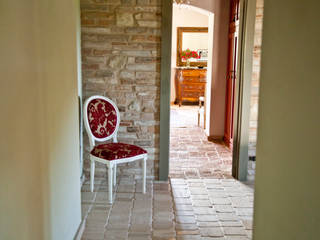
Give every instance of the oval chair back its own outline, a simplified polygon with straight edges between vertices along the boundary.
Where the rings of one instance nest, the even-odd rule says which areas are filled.
[[[95,141],[102,142],[106,141],[113,138],[113,142],[117,142],[117,133],[119,128],[120,120],[120,116],[119,111],[117,107],[114,102],[107,98],[102,96],[91,96],[85,101],[84,106],[84,120],[85,128],[89,137],[91,150],[95,145]]]

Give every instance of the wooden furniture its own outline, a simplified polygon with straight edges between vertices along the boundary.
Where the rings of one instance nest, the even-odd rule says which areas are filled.
[[[187,33],[194,35],[193,37],[199,37],[200,34],[208,34],[208,28],[206,27],[178,27],[177,30],[177,63],[176,61],[177,66],[186,66],[186,61],[181,60],[181,54],[182,50],[186,50],[186,48],[189,48],[188,45],[183,47],[184,43],[188,43],[189,41],[184,40],[184,34]],[[205,67],[207,66],[207,59],[203,60],[200,59],[199,61],[194,61],[196,62],[191,61],[189,66],[196,67],[198,66]],[[208,45],[204,46],[199,45],[197,49],[191,49],[189,50],[194,50],[196,51],[200,49],[208,49]]]
[[[199,97],[204,96],[205,96],[206,76],[207,69],[189,68],[176,68],[175,75],[175,82],[176,98],[175,102],[179,104],[180,107],[182,103],[182,101],[199,102]]]

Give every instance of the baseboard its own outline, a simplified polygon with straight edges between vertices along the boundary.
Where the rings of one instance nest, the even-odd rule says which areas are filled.
[[[85,229],[86,222],[86,218],[84,218],[80,224],[77,232],[73,240],[81,240],[83,234]]]
[[[214,142],[217,141],[223,141],[223,136],[209,136],[207,137],[208,141]]]
[[[85,228],[86,222],[86,217],[88,216],[85,216],[82,220],[79,226],[76,234],[74,238],[72,239],[75,240],[81,240],[81,238],[83,234]],[[85,183],[85,175],[83,174],[80,179],[80,184],[82,188],[84,181]]]
[[[82,186],[85,181],[85,179],[86,179],[84,174],[83,173],[80,179],[80,184],[81,182],[80,186],[82,187]]]
[[[229,141],[231,140],[225,137],[223,137],[223,141],[228,148],[232,149],[233,147],[233,142],[231,141]]]

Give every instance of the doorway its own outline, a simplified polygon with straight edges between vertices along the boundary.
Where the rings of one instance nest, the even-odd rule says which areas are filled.
[[[232,151],[223,143],[222,139],[216,139],[213,141],[209,141],[205,130],[209,128],[210,121],[207,122],[207,116],[210,117],[210,103],[212,60],[213,34],[214,20],[213,13],[208,11],[191,6],[173,4],[172,29],[171,84],[170,100],[170,152],[169,175],[172,178],[190,178],[213,177],[222,178],[231,177]]]
[[[254,22],[256,17],[253,13],[255,13],[256,1],[246,1],[240,0],[240,10],[236,9],[245,17],[239,20],[240,29],[239,34],[239,39],[244,38],[245,40],[238,43],[235,50],[239,53],[238,57],[232,58],[240,63],[232,67],[237,70],[242,69],[236,73],[239,81],[236,81],[233,87],[234,91],[233,94],[234,102],[233,110],[229,111],[234,114],[233,123],[234,129],[230,131],[234,134],[230,140],[231,145],[233,145],[233,149],[232,176],[238,179],[245,180],[247,176],[248,152],[248,140],[249,128],[244,126],[249,122],[250,109],[248,110],[250,103],[250,91],[248,92],[250,88],[252,72],[252,63],[253,41]],[[172,5],[171,0],[162,5],[164,14],[162,20],[164,24],[162,30],[163,34],[162,51],[162,56],[166,56],[162,58],[161,67],[161,95],[160,118],[160,150],[159,179],[166,180],[169,174],[169,144],[168,140],[170,135],[169,131],[170,113],[170,90],[167,88],[172,84],[170,75],[171,63],[167,60],[172,58],[169,50],[167,50],[172,40],[172,31],[167,28],[172,26]],[[221,139],[216,139],[215,136],[211,136],[213,119],[215,124],[213,128],[220,124],[213,116],[212,118],[212,113],[207,112],[206,121],[206,135],[215,141],[223,139],[225,133],[222,133]],[[213,74],[217,75],[214,77],[210,75],[210,79],[217,79],[218,73],[222,69],[218,66],[210,73],[209,72],[211,66],[208,66],[208,74]],[[218,102],[217,95],[210,96],[211,91],[207,91],[205,96],[209,98],[208,102]],[[219,84],[213,82],[214,85],[209,88],[211,90],[218,87]],[[222,55],[218,48],[212,55]],[[215,20],[215,27],[222,23]],[[227,66],[223,74],[225,79]],[[223,122],[227,119],[223,115]],[[208,104],[206,109],[211,107]],[[211,108],[216,109],[214,105]],[[250,14],[250,19],[247,18]],[[225,94],[222,95],[226,98]],[[226,86],[225,80],[224,85]]]

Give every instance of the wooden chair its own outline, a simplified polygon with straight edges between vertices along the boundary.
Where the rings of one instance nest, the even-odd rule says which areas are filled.
[[[143,160],[142,164],[143,180],[142,192],[145,193],[146,189],[146,169],[147,151],[139,147],[134,145],[117,142],[117,134],[120,122],[120,116],[119,111],[114,102],[107,98],[102,96],[92,96],[87,99],[84,104],[84,120],[85,128],[89,137],[90,145],[90,185],[91,193],[94,189],[94,184],[95,162],[99,162],[107,165],[108,171],[108,193],[109,203],[112,203],[112,189],[116,182],[116,177],[117,165],[121,163],[126,163],[138,160]],[[113,142],[105,143],[101,143],[109,140]],[[96,144],[97,141],[100,144]]]

